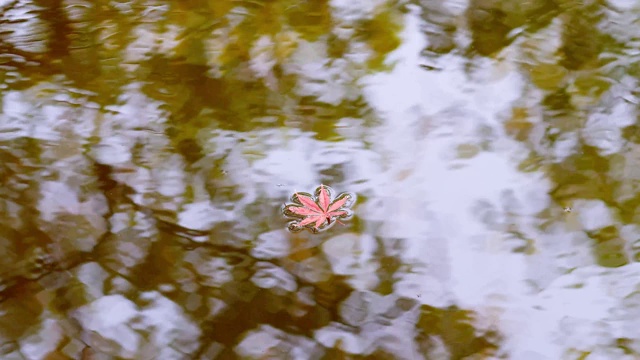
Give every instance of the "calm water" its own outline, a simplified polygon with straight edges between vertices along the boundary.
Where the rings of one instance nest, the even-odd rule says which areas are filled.
[[[0,0],[0,359],[551,359],[640,359],[640,217],[640,123],[638,119],[640,65],[640,6],[633,0],[585,1],[555,0],[508,1],[460,0],[384,1],[241,1],[155,1]],[[354,195],[353,216],[320,231],[289,232],[282,208],[296,192],[312,193],[321,183]]]

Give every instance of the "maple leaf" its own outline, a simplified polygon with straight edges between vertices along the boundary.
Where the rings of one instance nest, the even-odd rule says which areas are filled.
[[[289,229],[292,231],[298,231],[306,228],[310,230],[314,233],[328,228],[339,219],[347,219],[352,215],[352,211],[348,208],[355,202],[355,195],[351,193],[341,193],[331,202],[331,197],[333,190],[329,187],[325,185],[320,185],[315,192],[315,196],[305,193],[296,192],[292,197],[293,204],[287,204],[284,208],[284,215],[288,217],[297,219],[289,223]]]

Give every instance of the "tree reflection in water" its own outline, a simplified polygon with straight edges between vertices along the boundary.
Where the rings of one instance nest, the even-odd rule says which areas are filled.
[[[633,1],[585,2],[557,1],[306,1],[65,1],[0,0],[0,75],[2,90],[0,131],[0,351],[2,359],[57,359],[372,358],[433,359],[638,357],[638,279],[638,147],[639,7]],[[352,220],[317,234],[288,232],[280,209],[292,192],[321,183],[356,193],[359,200]]]

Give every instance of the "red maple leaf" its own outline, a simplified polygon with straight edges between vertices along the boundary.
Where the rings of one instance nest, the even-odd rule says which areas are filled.
[[[296,192],[292,198],[293,204],[287,204],[284,208],[284,215],[297,219],[289,224],[289,229],[293,231],[301,230],[306,227],[314,232],[325,229],[331,226],[333,220],[339,222],[338,218],[346,219],[353,214],[349,208],[353,203],[355,199],[355,195],[350,193],[341,193],[331,202],[332,189],[327,186],[321,185],[315,190],[315,198],[310,194]]]

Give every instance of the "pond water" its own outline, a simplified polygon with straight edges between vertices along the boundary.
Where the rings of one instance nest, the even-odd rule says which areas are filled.
[[[640,5],[635,0],[503,0],[317,0],[208,0],[170,1],[0,0],[0,359],[640,359],[640,216],[640,137],[638,80],[640,76]],[[302,209],[293,218],[282,215],[284,206],[293,202]],[[332,196],[348,193],[344,205]],[[333,190],[325,200],[322,185]]]

